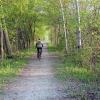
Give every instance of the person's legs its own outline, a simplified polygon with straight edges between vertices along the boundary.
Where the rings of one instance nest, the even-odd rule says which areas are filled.
[[[37,57],[38,59],[39,48],[37,48]]]
[[[41,55],[42,53],[42,47],[40,48],[41,50]]]
[[[41,55],[42,53],[42,48],[40,47],[41,48],[37,48],[37,59],[38,57],[39,49],[41,49]]]

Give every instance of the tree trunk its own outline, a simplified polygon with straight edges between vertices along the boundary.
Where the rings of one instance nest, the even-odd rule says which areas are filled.
[[[78,46],[78,51],[82,50],[81,49],[81,31],[80,27],[77,28],[78,40],[78,44],[77,42]],[[80,20],[79,9],[78,0],[75,0],[76,10],[77,23],[80,24]]]
[[[25,49],[25,38],[22,32],[21,28],[16,29],[18,30],[18,49],[20,50]]]
[[[4,16],[2,19],[2,23],[4,30],[3,30],[5,42],[6,47],[7,55],[11,56],[12,54],[12,50],[11,46],[8,35],[7,29],[5,21],[5,20]]]
[[[33,45],[35,41],[34,42],[35,37],[36,27],[36,22],[34,20],[34,25],[33,36]]]
[[[1,19],[0,21],[0,57],[2,61],[3,59],[3,33]]]
[[[59,44],[59,40],[60,32],[61,31],[60,28],[60,19],[58,17],[58,31],[57,42],[57,46]]]
[[[57,45],[57,33],[56,24],[54,27],[54,35],[55,39],[54,37],[56,47]]]
[[[32,37],[33,37],[32,24],[29,24],[30,35],[29,35],[29,46],[31,45],[31,42],[34,42],[32,41]],[[32,44],[33,44],[33,43]]]
[[[64,33],[65,43],[65,47],[66,53],[68,53],[68,49],[67,38],[66,33],[67,35],[65,22],[65,17],[63,9],[62,1],[60,0],[59,0],[61,8],[62,17],[63,21],[63,26],[64,30],[63,28]]]

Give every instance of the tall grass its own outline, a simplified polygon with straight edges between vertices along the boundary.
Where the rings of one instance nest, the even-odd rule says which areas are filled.
[[[30,57],[28,56],[31,56],[35,51],[34,47],[32,47],[27,50],[22,51],[17,54],[14,54],[12,59],[7,59],[6,57],[0,65],[0,91],[2,88],[3,84],[6,84],[10,82],[14,77],[18,76],[18,75],[22,70],[23,67],[27,64],[28,64],[28,59],[26,59]]]
[[[77,81],[86,82],[86,83],[93,82],[97,82],[95,81],[100,80],[100,76],[99,78],[98,73],[96,73],[92,70],[87,70],[87,69],[82,67],[78,67],[78,66],[71,62],[66,59],[66,61],[64,60],[62,60],[60,64],[55,67],[56,70],[58,74],[57,75],[58,78],[65,80],[69,78],[71,78]]]
[[[92,81],[92,82],[96,81],[97,78],[100,78],[96,76],[98,75],[91,70],[88,70],[84,68],[80,68],[76,66],[72,66],[74,65],[69,66],[69,64],[67,63],[65,68],[66,70],[67,76],[73,77],[77,80],[79,81],[88,82],[88,83]]]

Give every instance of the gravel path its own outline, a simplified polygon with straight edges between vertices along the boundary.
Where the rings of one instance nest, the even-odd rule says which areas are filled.
[[[7,86],[5,90],[4,89],[5,95],[0,95],[0,100],[70,100],[72,99],[67,99],[64,95],[60,89],[64,86],[62,84],[58,84],[60,83],[55,79],[53,70],[54,62],[54,61],[57,57],[56,55],[52,53],[48,53],[46,45],[45,46],[43,49],[42,57],[40,61],[36,58],[36,54],[31,57],[28,66],[27,65],[19,76],[18,78],[17,78]]]

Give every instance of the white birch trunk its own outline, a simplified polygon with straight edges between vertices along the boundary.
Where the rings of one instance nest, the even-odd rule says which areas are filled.
[[[81,47],[81,30],[79,26],[77,29],[77,35],[78,39],[77,41],[78,43],[77,42],[78,46],[78,51],[80,51]],[[76,10],[77,23],[80,24],[80,20],[79,9],[78,0],[75,0]]]
[[[62,2],[63,1],[59,0],[60,3],[62,16],[63,22],[64,33],[65,43],[65,49],[67,54],[68,52],[67,40],[66,33],[67,33],[66,31],[65,18],[63,8]]]

